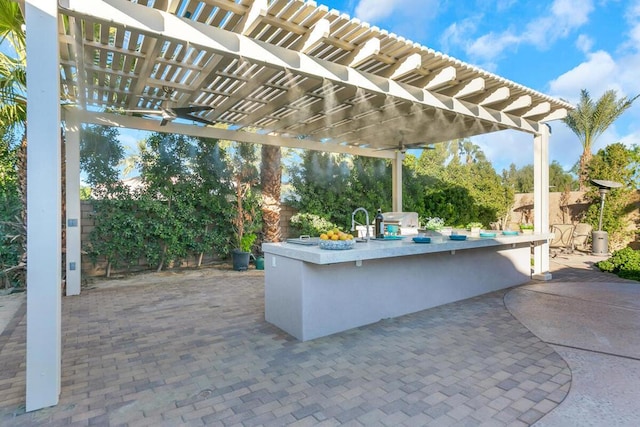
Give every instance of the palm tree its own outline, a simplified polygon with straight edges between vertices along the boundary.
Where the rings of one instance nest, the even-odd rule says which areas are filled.
[[[17,181],[21,204],[20,216],[21,224],[17,225],[22,245],[23,256],[20,264],[14,268],[24,268],[26,261],[26,153],[27,144],[26,123],[26,36],[24,30],[24,19],[18,3],[11,1],[0,1],[0,43],[11,47],[16,56],[12,57],[0,51],[0,126],[8,132],[16,134],[21,133],[21,141],[17,154]]]
[[[465,138],[457,140],[457,145],[458,151],[460,156],[464,156],[465,161],[464,162],[467,166],[477,162],[486,160],[486,156],[480,147],[468,139]]]
[[[626,110],[630,107],[640,94],[630,99],[623,97],[617,100],[617,93],[613,90],[606,91],[595,103],[591,98],[587,90],[582,89],[580,100],[575,110],[569,112],[567,116],[564,120],[565,124],[577,135],[583,147],[583,152],[580,158],[579,173],[579,183],[581,191],[585,191],[588,179],[588,165],[592,157],[591,149],[596,139]]]
[[[280,214],[281,176],[281,147],[264,144],[261,148],[261,175],[262,197],[263,238],[264,242],[279,242],[281,239]]]
[[[26,206],[26,37],[24,31],[24,18],[17,2],[3,1],[0,4],[0,43],[8,43],[15,53],[15,57],[11,57],[0,51],[0,113],[0,125],[12,133],[22,131],[21,145],[18,152],[18,174],[19,188],[23,202],[23,206]],[[26,219],[24,211],[22,219]]]

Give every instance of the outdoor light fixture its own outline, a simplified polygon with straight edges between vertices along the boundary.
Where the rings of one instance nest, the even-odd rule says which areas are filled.
[[[619,188],[623,186],[623,184],[617,182],[604,180],[597,180],[591,180],[591,184],[595,186],[599,189],[599,193],[601,197],[601,201],[599,217],[598,230],[592,232],[592,253],[595,255],[608,255],[608,235],[606,231],[602,231],[602,227],[603,213],[606,195],[612,188]]]

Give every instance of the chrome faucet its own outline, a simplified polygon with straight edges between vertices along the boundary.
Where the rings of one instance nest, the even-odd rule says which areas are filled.
[[[370,236],[369,227],[370,223],[368,211],[366,209],[362,207],[357,207],[352,213],[351,227],[351,231],[354,232],[356,231],[356,225],[364,225],[359,223],[355,220],[355,216],[358,211],[362,211],[365,213],[366,223],[367,224],[364,224],[366,228],[366,236],[365,238],[367,242],[370,240]]]

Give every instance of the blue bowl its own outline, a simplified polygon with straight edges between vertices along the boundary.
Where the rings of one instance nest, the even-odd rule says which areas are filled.
[[[496,237],[496,232],[481,232],[479,233],[480,237]]]
[[[431,238],[429,237],[421,236],[417,236],[412,239],[415,243],[429,243],[431,242]]]
[[[518,231],[506,230],[502,232],[503,235],[508,236],[514,236],[519,234]]]
[[[465,235],[451,235],[449,236],[451,240],[461,241],[466,240],[467,236]]]

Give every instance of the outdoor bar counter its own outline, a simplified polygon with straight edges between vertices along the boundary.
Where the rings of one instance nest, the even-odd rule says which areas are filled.
[[[542,234],[507,236],[499,234],[494,238],[470,237],[463,241],[453,241],[444,236],[433,238],[432,243],[414,243],[410,237],[400,240],[359,242],[350,250],[327,250],[314,246],[307,246],[289,243],[267,243],[262,245],[265,256],[265,319],[300,340],[309,340],[399,316],[528,282],[531,277],[531,245],[546,243],[553,234]]]

